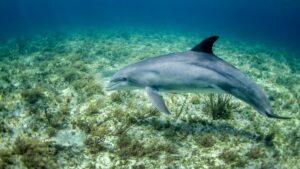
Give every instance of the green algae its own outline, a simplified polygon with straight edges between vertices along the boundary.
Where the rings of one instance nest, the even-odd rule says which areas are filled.
[[[48,142],[42,141],[37,138],[32,138],[28,137],[24,136],[26,137],[18,137],[11,148],[5,149],[0,150],[0,167],[3,168],[8,168],[12,167],[20,162],[27,168],[54,168],[58,165],[56,165],[56,161],[55,154],[57,153],[56,150],[52,144]]]
[[[75,69],[71,70],[67,70],[65,73],[64,71],[62,75],[64,78],[64,80],[70,83],[77,79],[79,79],[80,75],[80,72],[76,72],[78,71]]]
[[[193,95],[190,100],[191,103],[196,105],[201,103],[201,101],[199,97],[195,95]]]
[[[237,152],[230,150],[226,150],[224,151],[220,154],[220,158],[227,164],[230,164],[236,161],[239,157],[237,153]]]
[[[7,123],[8,122],[5,122],[2,118],[0,121],[0,132],[1,136],[3,134],[11,134],[13,131],[9,126]]]
[[[0,149],[0,168],[8,168],[14,165],[15,162],[14,159],[12,152],[13,151],[7,150],[3,151],[3,150],[1,151]]]
[[[248,158],[253,160],[256,159],[263,158],[264,156],[262,149],[261,151],[262,147],[256,146],[255,146],[253,147],[245,154]]]
[[[88,137],[85,141],[85,145],[87,146],[88,150],[91,154],[95,154],[99,153],[103,151],[106,151],[107,149],[104,145],[103,141],[103,137],[95,137],[92,136]]]
[[[204,134],[206,135],[200,135],[197,139],[196,137],[197,141],[195,142],[198,142],[201,146],[205,148],[206,147],[212,147],[215,143],[216,145],[216,141],[215,139],[212,135],[208,134]]]
[[[18,138],[15,142],[13,149],[13,152],[20,156],[21,156],[21,160],[27,168],[54,168],[56,164],[54,156],[55,152],[56,153],[54,148],[49,143],[41,141],[36,138]]]
[[[132,93],[129,91],[116,91],[118,92],[113,92],[110,96],[112,102],[120,103],[125,102],[131,98],[132,97]]]
[[[177,150],[175,146],[171,144],[166,144],[158,143],[151,145],[146,145],[142,142],[133,138],[126,133],[124,133],[118,138],[117,142],[118,150],[117,152],[121,159],[125,159],[133,157],[137,157],[139,158],[144,157],[148,157],[152,159],[156,159],[160,157],[158,156],[164,152],[170,154],[176,154]]]
[[[24,99],[24,100],[30,104],[34,104],[41,100],[45,98],[44,93],[43,95],[43,90],[39,88],[33,88],[35,89],[27,90],[23,91],[21,94],[21,95]]]
[[[221,95],[209,94],[208,98],[205,102],[204,109],[203,107],[203,111],[211,114],[213,119],[217,120],[218,119],[232,119],[233,117],[233,111],[234,111],[239,108],[239,104],[233,103],[231,100],[231,96],[223,95]]]
[[[3,112],[7,110],[7,109],[4,103],[0,102],[0,111]]]

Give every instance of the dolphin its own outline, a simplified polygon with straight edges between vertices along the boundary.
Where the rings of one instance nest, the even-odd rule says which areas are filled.
[[[270,118],[288,119],[291,117],[284,117],[274,114],[267,96],[265,92],[252,80],[246,75],[229,63],[220,58],[213,53],[213,44],[220,36],[211,36],[198,44],[190,50],[182,52],[168,54],[149,58],[127,66],[123,68],[114,74],[106,87],[106,91],[117,90],[124,90],[145,89],[150,100],[155,107],[161,112],[168,114],[170,113],[160,92],[220,92],[232,95],[250,105],[258,112]]]

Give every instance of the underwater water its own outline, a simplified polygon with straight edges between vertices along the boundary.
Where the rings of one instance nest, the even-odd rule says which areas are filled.
[[[136,169],[151,168],[180,168],[210,169],[221,168],[298,169],[300,165],[300,32],[300,2],[295,0],[277,1],[255,1],[215,0],[209,1],[181,0],[146,1],[130,0],[126,1],[116,0],[107,1],[103,0],[67,0],[63,1],[53,0],[1,0],[0,6],[0,169],[30,168],[72,168],[76,169],[129,168]],[[144,90],[120,91],[106,91],[105,86],[113,74],[125,66],[155,56],[188,50],[210,35],[219,35],[220,39],[215,43],[213,50],[216,55],[236,67],[251,78],[267,93],[273,109],[276,114],[293,118],[287,120],[273,119],[263,116],[245,102],[225,94],[189,93],[162,93],[172,115],[165,115],[157,110],[150,102]]]

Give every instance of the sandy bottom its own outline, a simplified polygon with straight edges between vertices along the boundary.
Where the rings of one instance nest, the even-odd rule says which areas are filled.
[[[152,168],[263,168],[296,168],[300,166],[300,59],[292,52],[274,48],[258,43],[242,42],[236,39],[221,38],[215,45],[215,54],[239,68],[253,79],[268,93],[274,110],[277,114],[294,117],[290,120],[275,120],[262,116],[249,106],[234,98],[230,99],[235,108],[231,110],[232,116],[228,119],[213,119],[211,114],[206,112],[208,94],[163,94],[173,115],[167,116],[158,112],[149,102],[144,91],[118,92],[105,92],[104,87],[112,73],[126,65],[151,56],[187,50],[196,44],[208,35],[177,32],[125,29],[114,30],[96,30],[53,33],[46,33],[23,37],[14,38],[1,42],[0,49],[0,168],[131,168],[135,169]]]

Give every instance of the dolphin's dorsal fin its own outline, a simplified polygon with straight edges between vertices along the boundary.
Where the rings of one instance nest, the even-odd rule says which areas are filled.
[[[197,45],[190,50],[192,51],[199,52],[203,52],[211,54],[213,54],[212,48],[214,43],[219,37],[220,36],[212,36],[202,41]]]
[[[163,99],[163,98],[157,90],[151,87],[146,86],[148,87],[145,88],[148,95],[150,99],[150,100],[155,107],[160,111],[167,114],[171,114],[170,113]]]

